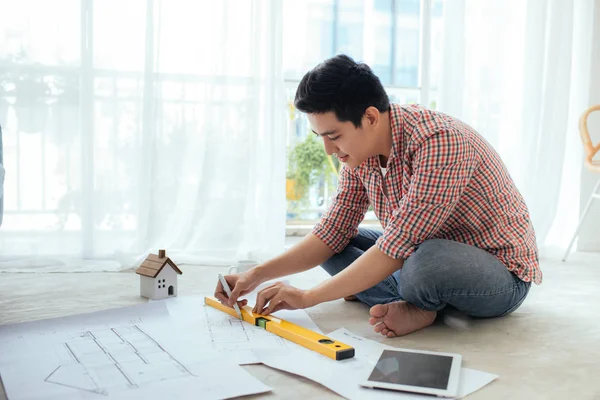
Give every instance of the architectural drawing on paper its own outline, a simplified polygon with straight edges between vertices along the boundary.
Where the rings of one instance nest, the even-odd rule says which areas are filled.
[[[220,311],[210,310],[209,312],[209,307],[204,307],[205,318],[212,345],[215,350],[219,352],[223,352],[243,350],[251,350],[259,348],[278,348],[287,346],[286,341],[280,337],[269,332],[261,328],[254,328],[252,325],[230,316],[226,314],[221,315]],[[217,318],[211,317],[211,314],[220,316]]]
[[[126,327],[105,329],[94,331],[86,331],[80,334],[78,338],[61,344],[58,349],[61,360],[61,364],[46,377],[46,382],[91,392],[103,395],[109,395],[109,390],[126,389],[135,389],[147,383],[190,376],[195,376],[156,341],[136,325]]]

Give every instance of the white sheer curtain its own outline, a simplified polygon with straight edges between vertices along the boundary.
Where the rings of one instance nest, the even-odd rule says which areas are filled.
[[[140,0],[122,2],[115,0],[77,0],[16,2],[1,0],[0,15],[0,66],[1,80],[0,124],[4,127],[5,213],[0,235],[0,271],[117,270],[134,266],[148,253],[163,248],[178,263],[226,264],[241,258],[263,259],[283,251],[285,233],[285,156],[286,102],[281,69],[281,4],[267,0],[238,1]]]
[[[525,198],[531,213],[540,246],[560,245],[565,247],[578,221],[578,202],[581,146],[577,130],[577,118],[586,107],[589,88],[593,0],[570,1],[554,0],[501,0],[497,1],[454,0],[445,2],[444,29],[444,49],[438,109],[462,119],[479,130],[499,152]]]

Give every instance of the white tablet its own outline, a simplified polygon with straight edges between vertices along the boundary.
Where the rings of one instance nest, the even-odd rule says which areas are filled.
[[[364,387],[388,389],[435,395],[445,397],[453,397],[457,396],[462,359],[461,355],[456,354],[404,349],[397,349],[393,350],[383,350],[374,368],[370,371],[366,381],[359,383]]]

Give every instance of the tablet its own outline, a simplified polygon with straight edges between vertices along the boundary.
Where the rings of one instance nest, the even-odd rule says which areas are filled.
[[[383,350],[374,368],[370,371],[366,381],[360,383],[361,386],[436,395],[444,397],[453,397],[457,396],[462,357],[458,354],[404,349],[396,349],[392,350]]]

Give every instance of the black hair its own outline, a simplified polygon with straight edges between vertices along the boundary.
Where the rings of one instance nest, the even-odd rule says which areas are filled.
[[[351,121],[357,128],[361,126],[361,121],[366,109],[371,106],[375,107],[381,112],[389,111],[389,98],[379,79],[367,64],[358,63],[348,56],[341,54],[327,59],[305,74],[297,89],[294,104],[297,109],[305,113],[324,113],[333,111],[340,122]]]

